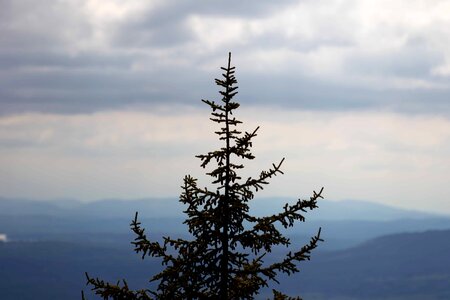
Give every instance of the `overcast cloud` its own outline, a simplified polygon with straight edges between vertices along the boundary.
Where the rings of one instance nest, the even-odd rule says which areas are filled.
[[[285,1],[282,5],[269,1],[229,1],[220,3],[207,1],[90,1],[46,1],[46,5],[37,6],[30,0],[1,0],[0,59],[1,101],[3,114],[26,111],[75,112],[89,112],[140,104],[149,105],[175,103],[198,105],[198,99],[210,95],[213,89],[207,84],[219,66],[223,65],[228,51],[233,51],[242,87],[242,98],[252,105],[269,105],[318,110],[377,109],[419,113],[437,113],[448,117],[450,110],[449,92],[450,60],[450,18],[450,3],[445,1]]]
[[[89,200],[111,197],[135,198],[178,194],[182,176],[187,173],[202,176],[194,155],[210,150],[215,144],[208,122],[208,110],[200,103],[201,98],[218,99],[213,79],[220,76],[219,67],[225,65],[228,52],[232,51],[239,84],[239,101],[243,106],[242,119],[250,127],[262,124],[262,130],[255,145],[258,159],[248,170],[257,172],[286,155],[286,178],[276,180],[265,195],[302,196],[323,185],[330,199],[363,199],[417,209],[450,211],[450,157],[450,1],[390,0],[336,0],[264,1],[86,0],[49,0],[39,6],[32,0],[0,0],[0,196],[38,198],[75,198]]]

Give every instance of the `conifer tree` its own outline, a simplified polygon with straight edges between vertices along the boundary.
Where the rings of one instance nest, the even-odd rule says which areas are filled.
[[[224,77],[214,80],[220,88],[221,102],[201,100],[212,109],[210,120],[221,127],[216,133],[223,144],[222,148],[197,156],[201,161],[201,167],[209,170],[206,174],[212,178],[213,189],[200,187],[196,179],[188,175],[184,177],[180,200],[186,207],[187,218],[185,222],[193,240],[175,239],[164,237],[162,242],[150,241],[140,223],[137,213],[130,227],[137,236],[133,242],[134,250],[144,258],[148,256],[160,258],[164,267],[163,271],[153,276],[150,280],[158,282],[156,290],[130,290],[126,282],[113,284],[86,275],[88,284],[96,294],[106,299],[254,299],[263,287],[268,287],[270,282],[278,282],[277,277],[280,273],[292,274],[298,272],[298,263],[310,259],[310,254],[320,240],[320,228],[307,244],[295,251],[289,251],[286,256],[276,263],[265,263],[266,256],[276,246],[290,247],[291,241],[279,231],[280,227],[288,228],[294,225],[295,221],[305,222],[304,213],[317,207],[317,200],[322,197],[323,187],[318,193],[314,192],[308,201],[299,199],[295,204],[286,204],[279,213],[263,217],[249,215],[249,203],[254,198],[254,194],[268,184],[270,178],[283,173],[280,168],[285,158],[257,176],[244,179],[238,173],[244,168],[243,161],[254,159],[251,149],[253,140],[257,135],[258,128],[250,132],[241,132],[238,128],[242,122],[235,118],[234,112],[241,105],[233,100],[237,93],[235,67],[231,66],[231,54],[230,52],[227,67],[222,67]],[[273,289],[273,299],[301,299],[289,297]]]

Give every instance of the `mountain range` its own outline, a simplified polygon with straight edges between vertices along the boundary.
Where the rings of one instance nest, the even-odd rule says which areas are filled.
[[[177,235],[187,234],[184,224],[183,206],[175,198],[130,200],[105,200],[87,203],[75,201],[37,201],[0,198],[0,233],[7,234],[9,240],[59,240],[66,241],[81,240],[94,240],[110,241],[114,239],[119,241],[125,238],[131,238],[129,224],[137,211],[140,219],[149,232],[158,237],[164,234]],[[343,249],[382,235],[404,232],[415,232],[436,229],[450,229],[450,217],[446,216],[409,210],[404,210],[374,203],[359,201],[324,201],[319,202],[319,208],[306,214],[307,221],[286,231],[293,240],[305,241],[321,227],[323,236],[328,241],[323,246],[325,250]],[[257,215],[266,215],[275,213],[289,198],[263,198],[255,200],[252,210]]]
[[[130,200],[116,199],[107,199],[89,202],[63,199],[50,201],[43,201],[23,199],[0,198],[0,215],[32,215],[65,216],[81,215],[88,216],[101,216],[105,218],[122,217],[133,215],[137,211],[148,217],[183,217],[183,205],[175,198],[155,198]],[[318,204],[319,208],[307,214],[314,220],[353,220],[376,221],[388,221],[400,219],[418,219],[440,217],[450,217],[449,215],[443,215],[393,207],[372,202],[357,200],[344,200],[340,201],[320,200]],[[285,197],[256,198],[250,202],[251,212],[256,215],[264,215],[271,214],[281,209],[285,203],[293,203],[298,199]]]
[[[182,207],[176,199],[108,200],[86,203],[75,201],[35,201],[0,198],[0,234],[6,234],[9,242],[0,242],[0,281],[1,299],[80,299],[80,292],[85,282],[84,271],[114,282],[125,277],[133,289],[148,286],[148,278],[162,268],[160,262],[152,259],[141,260],[133,251],[130,241],[134,238],[128,225],[137,210],[151,240],[159,240],[162,235],[188,238],[183,222]],[[300,247],[321,227],[324,241],[312,255],[312,260],[301,264],[301,273],[290,277],[282,276],[280,289],[292,295],[302,294],[305,299],[345,299],[349,300],[364,299],[450,299],[450,216],[406,210],[362,201],[325,201],[319,203],[320,208],[306,215],[308,220],[287,231],[294,247]],[[264,215],[276,212],[288,199],[263,198],[255,201],[254,214]],[[287,249],[276,249],[272,254],[273,259],[279,258]],[[268,299],[271,289],[265,289],[258,299]],[[95,299],[92,295],[87,299]],[[277,288],[276,284],[269,287]]]
[[[300,266],[301,272],[290,277],[280,276],[281,286],[273,283],[269,287],[282,290],[291,295],[301,295],[306,299],[352,299],[425,299],[429,300],[450,298],[450,230],[417,233],[406,233],[384,236],[367,241],[359,246],[337,251],[314,252],[311,261],[302,262]],[[83,288],[88,295],[88,299],[94,299],[84,285],[85,281],[84,272],[89,272],[90,276],[97,276],[111,282],[126,278],[131,288],[149,287],[148,279],[161,269],[160,262],[153,259],[141,260],[140,256],[133,253],[131,244],[127,243],[113,247],[99,245],[94,243],[80,243],[53,241],[36,241],[32,242],[20,242],[0,243],[0,288],[3,300],[15,300],[80,299],[80,292]],[[267,299],[270,293],[269,289],[265,289],[257,299]]]

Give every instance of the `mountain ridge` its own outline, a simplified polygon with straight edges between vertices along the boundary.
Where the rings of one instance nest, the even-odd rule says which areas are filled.
[[[110,217],[124,216],[134,214],[137,210],[142,215],[152,216],[151,214],[158,210],[158,217],[183,217],[184,206],[175,197],[134,199],[130,200],[122,199],[105,199],[89,202],[83,202],[76,200],[47,200],[16,199],[0,197],[0,214],[6,215],[57,214],[67,215],[79,213],[90,215],[99,214]],[[387,221],[397,219],[450,218],[450,214],[443,214],[405,209],[363,200],[320,200],[318,204],[320,208],[306,214],[310,218],[316,220],[356,220]],[[257,215],[267,215],[279,210],[286,203],[293,203],[296,199],[284,197],[263,197],[251,200],[251,211]]]

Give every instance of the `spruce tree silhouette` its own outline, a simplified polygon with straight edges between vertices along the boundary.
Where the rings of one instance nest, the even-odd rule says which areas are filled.
[[[244,168],[242,161],[255,159],[251,151],[253,137],[257,135],[258,128],[251,132],[242,133],[237,128],[242,122],[233,117],[233,113],[240,105],[232,100],[237,93],[235,67],[231,66],[231,52],[229,54],[227,67],[222,67],[223,78],[214,80],[221,89],[221,102],[201,100],[211,108],[211,121],[219,124],[220,128],[216,133],[224,146],[219,149],[197,156],[201,161],[201,167],[206,168],[213,164],[214,168],[206,174],[212,177],[213,190],[199,187],[196,179],[189,175],[185,176],[180,201],[187,206],[185,211],[187,218],[185,222],[193,240],[173,239],[165,237],[161,243],[148,240],[137,213],[130,227],[137,236],[132,243],[136,252],[141,254],[143,259],[148,256],[161,258],[165,269],[152,277],[151,281],[159,282],[156,290],[130,290],[126,281],[110,284],[96,278],[92,278],[86,273],[87,283],[95,293],[105,299],[252,299],[272,281],[278,283],[277,275],[284,273],[290,275],[299,271],[297,265],[300,261],[309,260],[311,251],[316,248],[320,239],[320,231],[305,245],[295,252],[290,251],[280,262],[265,264],[265,255],[270,252],[274,246],[290,246],[290,240],[279,231],[279,225],[285,228],[293,226],[296,221],[305,221],[304,213],[317,207],[317,200],[322,197],[323,187],[318,193],[314,192],[309,200],[299,200],[293,204],[286,204],[280,213],[264,217],[256,217],[249,214],[249,203],[254,197],[254,193],[263,188],[271,177],[284,173],[280,169],[284,159],[256,177],[243,179],[238,175],[238,171]],[[289,297],[279,291],[273,290],[273,299],[298,299]]]

